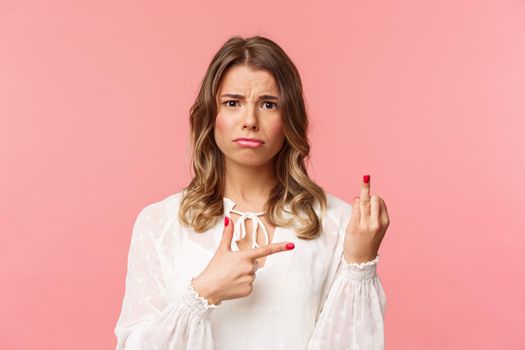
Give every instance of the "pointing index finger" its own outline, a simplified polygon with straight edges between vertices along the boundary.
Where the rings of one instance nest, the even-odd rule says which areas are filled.
[[[280,243],[274,243],[261,247],[250,249],[246,252],[247,257],[252,259],[256,259],[270,255],[276,253],[289,250],[294,249],[294,244],[290,242],[284,242]]]

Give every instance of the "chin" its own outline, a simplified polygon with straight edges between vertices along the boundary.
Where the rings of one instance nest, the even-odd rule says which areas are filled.
[[[251,155],[253,156],[247,156],[236,158],[237,157],[232,158],[228,157],[231,161],[236,163],[240,165],[258,167],[263,166],[267,164],[272,161],[272,158],[264,158],[255,156]]]

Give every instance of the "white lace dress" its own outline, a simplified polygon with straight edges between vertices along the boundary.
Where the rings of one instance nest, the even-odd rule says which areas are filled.
[[[204,233],[197,233],[180,225],[176,217],[183,192],[178,192],[144,208],[138,215],[134,224],[129,251],[125,288],[121,311],[114,331],[117,338],[117,350],[212,349],[242,350],[263,349],[298,349],[367,350],[384,349],[384,318],[386,297],[376,270],[379,255],[372,261],[360,264],[347,264],[343,257],[344,234],[352,212],[352,205],[327,192],[328,212],[324,219],[321,235],[313,240],[298,239],[291,228],[275,227],[273,242],[289,242],[295,243],[295,249],[266,256],[264,267],[257,270],[252,293],[246,297],[223,301],[218,306],[210,305],[193,291],[189,281],[204,270],[217,249],[223,233],[223,220],[218,220],[216,225]],[[231,199],[224,197],[225,215],[229,216],[235,204]],[[257,220],[254,215],[246,214],[244,219]],[[233,239],[232,250],[240,249]],[[237,227],[235,234],[237,238],[241,235]]]

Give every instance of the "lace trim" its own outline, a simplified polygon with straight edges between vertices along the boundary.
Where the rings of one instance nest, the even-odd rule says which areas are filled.
[[[196,299],[200,300],[204,305],[206,309],[211,308],[217,308],[220,306],[220,302],[219,304],[210,304],[207,299],[199,295],[197,291],[194,289],[192,284],[193,278],[191,278],[190,283],[189,281],[188,287],[190,291]]]
[[[345,259],[343,253],[342,259],[341,259],[345,266],[347,267],[354,266],[360,269],[364,269],[366,265],[367,266],[376,265],[379,261],[379,255],[376,256],[376,258],[370,261],[361,263],[357,263],[353,262],[354,263],[348,263]]]
[[[197,317],[202,318],[207,318],[212,311],[219,306],[214,304],[209,304],[207,300],[198,294],[193,288],[192,284],[193,276],[191,279],[187,279],[187,281],[185,284],[185,291],[179,296],[180,300],[186,309],[192,314]]]
[[[379,259],[379,255],[377,255],[375,259],[367,262],[359,263],[348,263],[344,258],[344,253],[341,259],[343,266],[343,277],[355,282],[363,282],[373,280],[376,276],[376,266]]]

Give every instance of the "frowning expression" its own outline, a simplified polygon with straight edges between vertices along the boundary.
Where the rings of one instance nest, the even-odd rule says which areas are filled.
[[[245,65],[237,65],[232,67],[224,74],[216,96],[217,106],[217,114],[215,122],[214,135],[216,143],[225,156],[227,162],[231,161],[242,164],[255,166],[262,165],[268,162],[279,152],[285,140],[281,111],[281,102],[278,88],[272,74],[265,70],[255,69]],[[258,142],[243,141],[238,138],[254,139]]]

